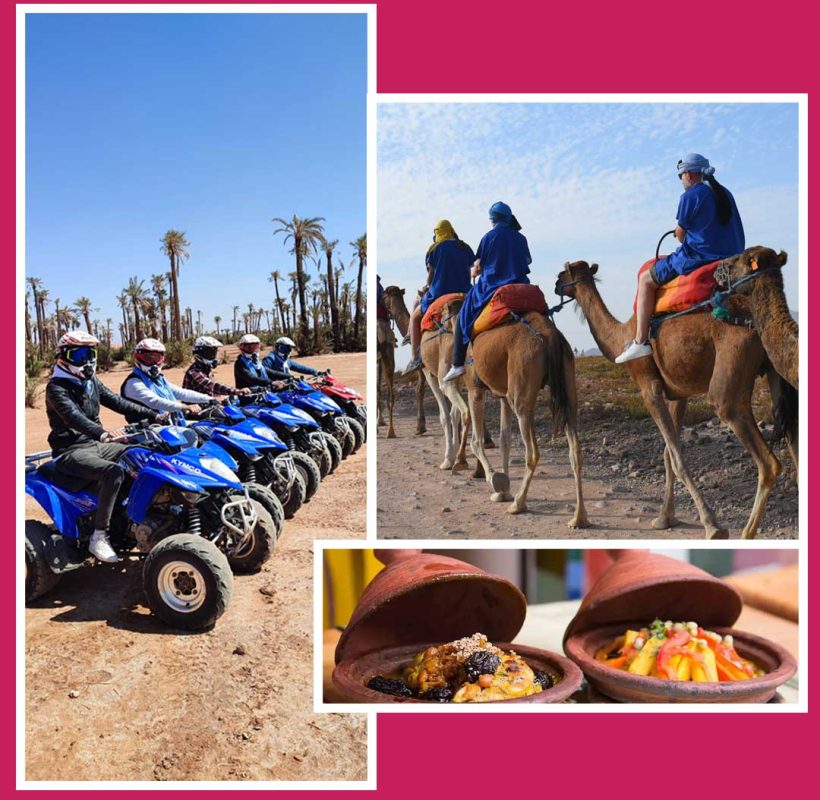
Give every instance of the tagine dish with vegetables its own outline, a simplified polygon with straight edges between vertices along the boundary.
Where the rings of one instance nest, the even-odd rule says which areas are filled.
[[[535,671],[514,651],[504,651],[490,643],[485,635],[477,633],[443,645],[431,647],[416,655],[411,665],[405,668],[400,676],[379,676],[371,678],[367,685],[370,689],[391,695],[435,702],[484,702],[506,700],[530,696],[551,688],[558,679],[544,671]]]
[[[695,622],[677,622],[656,620],[649,627],[638,630],[628,630],[597,651],[595,658],[607,666],[638,675],[678,681],[717,682],[742,681],[763,675],[764,671],[750,661],[741,657],[734,648],[733,637],[704,629]]]

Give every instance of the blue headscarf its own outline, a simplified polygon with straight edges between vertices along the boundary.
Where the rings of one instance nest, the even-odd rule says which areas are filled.
[[[679,176],[685,172],[699,173],[705,176],[710,176],[714,174],[715,168],[711,166],[709,160],[701,154],[695,153],[689,153],[677,163],[677,171]]]
[[[508,205],[500,201],[493,204],[489,211],[489,218],[494,227],[501,225],[511,227],[513,230],[520,231],[521,227]]]

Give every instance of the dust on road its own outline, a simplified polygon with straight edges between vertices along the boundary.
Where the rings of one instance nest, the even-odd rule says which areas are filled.
[[[366,452],[364,446],[325,480],[316,496],[287,523],[272,558],[259,574],[235,578],[231,604],[211,632],[183,635],[155,621],[144,606],[138,560],[83,569],[65,575],[55,589],[26,610],[26,779],[35,780],[365,780],[367,771],[366,716],[312,713],[312,539],[365,537]],[[318,368],[331,367],[336,376],[365,393],[365,354],[344,354],[303,359]],[[41,395],[36,409],[26,409],[26,452],[45,450],[48,428]],[[122,365],[100,378],[117,392],[127,371]],[[26,518],[45,519],[38,505],[26,497]],[[104,409],[101,422],[113,428],[122,424],[122,418]],[[219,366],[217,378],[232,385],[233,364]],[[171,383],[181,383],[183,369],[165,371]]]

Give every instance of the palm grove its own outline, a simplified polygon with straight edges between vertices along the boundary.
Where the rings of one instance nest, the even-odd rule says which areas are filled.
[[[82,327],[100,339],[98,366],[102,370],[109,369],[116,360],[129,359],[136,342],[147,336],[161,339],[168,349],[166,363],[171,367],[188,361],[194,337],[209,333],[230,344],[246,333],[254,333],[269,345],[281,334],[294,338],[302,354],[364,350],[366,296],[363,279],[368,256],[366,233],[348,244],[352,251],[347,267],[339,255],[340,243],[327,237],[322,216],[301,218],[294,214],[291,219],[274,217],[274,235],[284,243],[295,260],[295,271],[287,272],[276,269],[268,274],[272,292],[267,305],[260,297],[244,306],[234,305],[207,321],[200,311],[183,305],[180,286],[181,267],[190,258],[192,246],[183,231],[169,229],[161,240],[161,253],[168,259],[169,269],[145,279],[134,275],[116,298],[122,317],[100,320],[92,315],[99,310],[88,296],[80,296],[70,305],[57,298],[52,299],[41,278],[26,277],[25,316],[26,352],[26,405],[34,405],[41,373],[51,362],[56,343],[65,332]],[[316,268],[315,278],[307,270]]]

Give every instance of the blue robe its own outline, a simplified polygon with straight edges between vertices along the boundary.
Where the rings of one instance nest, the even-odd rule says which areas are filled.
[[[466,293],[470,288],[470,268],[475,260],[475,255],[469,245],[456,239],[449,239],[438,243],[428,254],[426,258],[426,265],[432,269],[433,275],[429,288],[420,301],[421,311],[425,313],[434,300],[446,294],[453,293]]]
[[[510,227],[509,223],[499,222],[481,239],[476,255],[481,264],[482,272],[465,297],[465,301],[459,313],[459,325],[465,344],[469,343],[473,324],[498,288],[511,283],[528,283],[529,266],[532,261],[527,242],[524,235]]]
[[[730,192],[726,190],[732,209],[731,217],[725,225],[719,222],[717,216],[717,206],[713,191],[706,182],[694,185],[681,196],[676,217],[679,226],[686,231],[684,241],[674,253],[659,260],[655,265],[655,271],[661,283],[665,283],[677,276],[687,274],[702,265],[738,254],[745,249],[745,234],[735,201]]]

